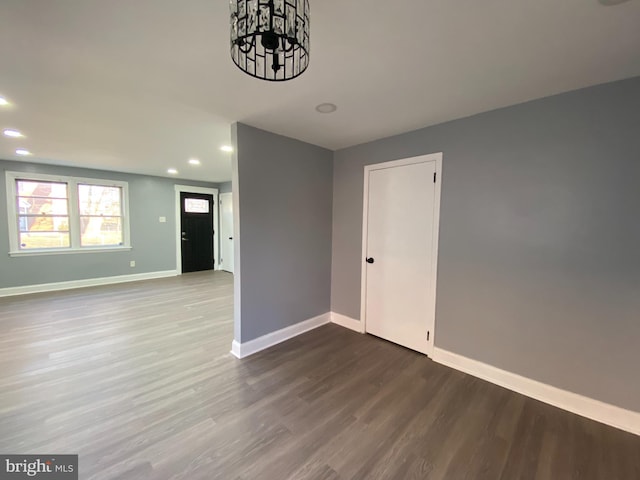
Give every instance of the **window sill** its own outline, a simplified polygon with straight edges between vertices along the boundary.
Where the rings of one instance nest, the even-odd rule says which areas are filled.
[[[130,246],[118,246],[116,247],[100,247],[76,249],[56,249],[24,251],[13,251],[9,252],[9,257],[43,256],[46,255],[56,255],[79,254],[101,253],[116,252],[129,251],[133,248]]]

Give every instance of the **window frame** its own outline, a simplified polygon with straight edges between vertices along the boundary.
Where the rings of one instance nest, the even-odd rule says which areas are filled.
[[[5,175],[6,179],[6,185],[9,243],[10,247],[9,256],[25,256],[109,252],[131,250],[129,212],[129,201],[128,182],[104,179],[22,172],[13,172],[7,171]],[[70,247],[20,250],[19,242],[17,196],[16,184],[17,180],[67,183]],[[78,185],[90,185],[120,188],[122,193],[121,203],[122,217],[123,241],[122,245],[98,246],[81,246],[80,216],[80,210],[78,190]]]

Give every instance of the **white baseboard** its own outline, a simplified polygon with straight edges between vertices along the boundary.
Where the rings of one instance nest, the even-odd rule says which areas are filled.
[[[355,331],[360,333],[364,333],[363,322],[331,311],[331,322],[341,326]]]
[[[328,323],[330,323],[331,317],[329,312],[322,315],[309,319],[244,343],[240,343],[234,340],[232,343],[231,353],[238,358],[242,359],[292,338],[306,332]]]
[[[527,378],[469,358],[435,347],[433,354],[433,360],[442,364],[543,402],[571,412],[640,436],[640,413],[628,410]]]
[[[233,339],[232,344],[231,354],[240,359],[242,358],[241,348],[241,344],[235,340],[234,341]]]
[[[68,281],[26,286],[4,288],[0,289],[0,297],[30,294],[64,290],[113,284],[170,277],[178,275],[176,270],[170,270],[168,271],[163,271],[135,274],[107,277]]]

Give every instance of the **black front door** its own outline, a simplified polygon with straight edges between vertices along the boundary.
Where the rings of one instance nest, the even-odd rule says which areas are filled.
[[[182,273],[214,269],[214,248],[213,195],[181,192],[181,243]]]

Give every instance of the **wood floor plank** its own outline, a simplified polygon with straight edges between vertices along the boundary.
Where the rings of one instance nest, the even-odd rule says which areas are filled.
[[[222,272],[203,272],[173,278],[0,299],[0,451],[12,453],[79,453],[80,478],[94,480],[307,480],[494,480],[499,479],[566,480],[640,480],[640,438],[555,408],[434,363],[426,357],[374,337],[360,334],[329,324],[241,361],[229,355],[233,329],[233,276]]]

